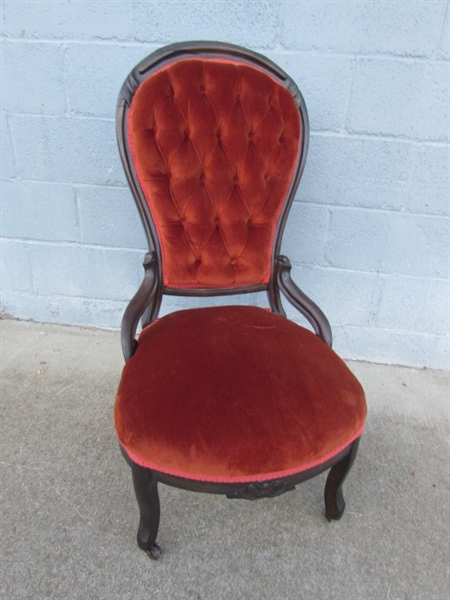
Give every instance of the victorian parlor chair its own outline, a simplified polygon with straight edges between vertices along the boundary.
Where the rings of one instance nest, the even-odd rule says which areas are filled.
[[[137,543],[153,559],[161,553],[156,540],[159,522],[158,482],[195,491],[226,494],[230,498],[256,499],[276,496],[292,489],[298,484],[330,468],[325,487],[325,517],[339,520],[345,507],[341,486],[354,461],[367,410],[362,386],[331,348],[331,327],[323,313],[292,281],[290,259],[280,254],[281,236],[305,163],[309,136],[307,112],[302,95],[288,75],[271,61],[251,51],[225,43],[191,42],[161,48],[137,65],[125,81],[118,100],[117,133],[121,159],[145,229],[149,247],[144,262],[145,273],[142,284],[124,313],[121,343],[126,361],[115,402],[115,426],[122,451],[131,468],[140,515]],[[247,305],[216,305],[182,310],[157,318],[163,294],[206,297],[266,291],[270,309]],[[281,294],[310,322],[314,333],[285,317]],[[140,318],[143,328],[136,341],[135,337]]]

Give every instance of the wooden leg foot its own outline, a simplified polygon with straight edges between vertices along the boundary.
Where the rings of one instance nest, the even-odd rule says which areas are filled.
[[[146,550],[145,551],[149,558],[153,560],[158,560],[162,552],[161,548],[155,541],[150,548]]]
[[[345,508],[345,502],[342,491],[342,485],[351,468],[356,456],[359,443],[359,438],[352,443],[348,454],[332,467],[327,477],[324,494],[325,504],[325,515],[328,521],[335,520],[339,520],[343,515]]]
[[[159,526],[160,514],[160,506],[156,479],[154,479],[151,470],[142,467],[132,462],[131,466],[133,479],[134,489],[140,512],[140,520],[137,537],[137,541],[139,548],[143,550],[155,561],[160,556],[161,550],[156,541]]]

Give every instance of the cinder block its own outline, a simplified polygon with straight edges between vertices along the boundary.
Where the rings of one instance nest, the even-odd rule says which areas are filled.
[[[17,318],[21,319],[47,323],[56,323],[113,328],[119,329],[126,303],[103,300],[53,295],[49,297],[16,292],[5,295],[2,309]],[[120,352],[120,337],[118,332],[118,352]]]
[[[3,0],[2,4],[3,14],[3,34],[13,37],[51,39],[128,39],[131,30],[132,14],[132,3],[128,0],[117,0],[111,1],[95,0],[88,2],[69,2],[65,0],[22,0],[18,2],[14,0]]]
[[[1,178],[3,179],[17,177],[17,172],[11,136],[8,122],[5,114],[2,110],[1,119],[1,155],[0,162]]]
[[[350,327],[336,327],[333,332],[335,341],[334,348],[342,358],[365,360],[376,363],[397,365],[401,364],[419,368],[449,370],[450,364],[448,336],[381,329]]]
[[[447,141],[449,129],[449,93],[450,82],[448,65],[444,63],[425,61],[412,61],[389,59],[361,59],[357,61],[348,117],[348,130],[352,132],[403,137],[403,138],[437,141]]]
[[[0,290],[2,293],[2,305],[3,303],[3,296],[7,297],[9,293],[16,292],[24,292],[33,293],[34,291],[32,274],[30,262],[26,244],[19,241],[0,239],[1,275],[1,281]]]
[[[63,323],[113,328],[120,328],[122,317],[127,304],[123,301],[103,300],[88,298],[84,298],[61,296],[42,297],[38,295],[36,311],[40,318],[34,317],[34,320],[41,320],[47,322]]]
[[[64,114],[66,107],[64,88],[62,45],[20,41],[10,42],[4,41],[2,45],[2,98],[3,108],[13,113],[48,114]]]
[[[450,283],[442,279],[421,278],[398,276],[384,276],[382,292],[377,321],[377,326],[386,329],[401,331],[401,330],[441,335],[447,335],[450,331]]]
[[[66,86],[69,109],[71,113],[115,118],[117,98],[122,85],[125,79],[136,64],[151,52],[149,48],[141,46],[127,46],[116,44],[68,44],[65,54],[66,78]]]
[[[263,308],[268,308],[268,300],[266,292],[259,292],[250,294],[240,294],[228,296],[208,297],[187,297],[171,296],[167,295],[163,296],[163,300],[159,316],[164,316],[177,310],[181,310],[191,308],[200,308],[208,306],[239,305],[244,305],[259,306]]]
[[[107,246],[125,247],[142,249],[142,257],[147,249],[146,239],[137,208],[130,191],[126,188],[98,187],[84,186],[77,189],[77,193],[83,241],[92,244],[101,244]]]
[[[439,31],[443,5],[439,2],[410,2],[406,1],[386,2],[379,2],[375,0],[365,0],[341,2],[331,2],[327,0],[316,0],[312,2],[282,2],[280,8],[281,34],[281,44],[288,49],[332,51],[356,54],[363,53],[367,54],[382,53],[421,57],[432,55]]]
[[[378,271],[382,265],[386,241],[392,227],[391,214],[375,210],[365,210],[346,208],[334,208],[331,212],[330,226],[327,243],[326,258],[330,266],[351,270],[369,272]]]
[[[448,5],[446,7],[444,21],[442,28],[441,37],[436,54],[436,58],[446,60],[450,60],[450,25],[449,27],[450,19],[450,11]]]
[[[48,181],[94,183],[110,185],[124,184],[125,180],[117,149],[114,121],[85,118],[70,118],[11,116],[12,135],[15,141],[19,174],[22,178]]]
[[[419,213],[425,213],[441,215],[449,215],[450,211],[450,173],[449,169],[450,155],[450,148],[447,146],[431,146],[427,145],[420,148],[417,158],[413,175],[409,194],[408,207],[412,212]]]
[[[139,267],[143,257],[137,252],[61,244],[56,245],[34,244],[29,247],[32,268],[37,294],[47,296],[67,296],[125,301],[134,295],[142,278]]]
[[[361,273],[327,268],[293,267],[292,276],[295,282],[322,310],[326,314],[332,328],[342,326],[361,326],[368,327],[373,324],[379,301],[379,278],[377,274],[371,273]],[[285,303],[285,307],[290,318],[301,324],[302,320],[296,310]]]
[[[448,218],[405,214],[392,214],[390,221],[389,232],[385,240],[385,250],[381,267],[382,272],[389,274],[408,275],[429,278],[440,278],[447,279],[450,272],[450,224]]]
[[[267,53],[267,55],[284,69],[296,83],[305,99],[309,117],[311,130],[339,130],[342,126],[344,121],[349,87],[350,86],[353,58],[340,56],[285,52]]]
[[[4,182],[2,186],[2,236],[39,240],[47,240],[74,241],[80,239],[75,201],[74,189],[68,185],[40,183],[36,182]]]
[[[299,199],[320,203],[376,208],[404,208],[407,203],[407,197],[414,156],[414,144],[394,140],[364,139],[346,136],[314,134],[311,139],[305,171],[297,193]]]
[[[273,47],[276,36],[278,17],[278,4],[269,0],[214,0],[214,2],[194,2],[187,0],[177,0],[170,2],[149,2],[145,1],[133,1],[134,37],[140,41],[160,44],[183,40],[208,39],[214,40],[218,39],[256,48]]]
[[[54,322],[70,323],[76,323],[82,325],[91,325],[97,327],[103,327],[119,329],[126,306],[127,302],[120,301],[78,298],[52,298],[51,305],[53,312],[58,314]],[[119,332],[117,339],[120,348]]]
[[[314,265],[323,265],[324,261],[326,233],[328,228],[329,212],[327,207],[303,203],[294,202],[289,215],[282,244],[282,253],[287,255],[291,260],[298,263]]]
[[[0,312],[5,313],[19,319],[26,320],[34,319],[32,315],[35,308],[34,302],[36,297],[33,293],[25,293],[11,290],[7,291],[0,289]]]

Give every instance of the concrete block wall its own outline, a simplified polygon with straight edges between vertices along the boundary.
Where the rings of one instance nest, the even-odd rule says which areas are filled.
[[[1,309],[17,318],[118,328],[124,308],[140,283],[145,241],[137,213],[126,185],[116,148],[114,118],[117,94],[130,69],[148,53],[167,43],[192,39],[217,39],[245,45],[263,53],[279,63],[297,82],[307,102],[311,125],[311,141],[307,165],[287,227],[283,250],[291,258],[297,283],[321,305],[332,323],[336,349],[343,357],[440,369],[449,369],[449,0],[341,0],[202,0],[140,1],[136,0],[42,1],[2,0],[2,103],[1,130],[2,148]],[[163,310],[178,308],[181,300],[168,297]],[[287,309],[290,317],[300,320],[293,310]]]

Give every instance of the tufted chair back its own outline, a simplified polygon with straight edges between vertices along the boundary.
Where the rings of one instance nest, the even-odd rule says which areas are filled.
[[[180,49],[176,46],[137,66],[124,88],[118,103],[123,106],[123,116],[119,124],[119,144],[130,184],[141,200],[141,213],[151,246],[158,253],[165,289],[192,289],[268,287],[274,258],[279,249],[281,232],[300,177],[305,158],[308,138],[308,121],[302,97],[292,80],[274,64],[250,52],[233,52],[233,46],[210,43],[199,47],[193,42]]]

